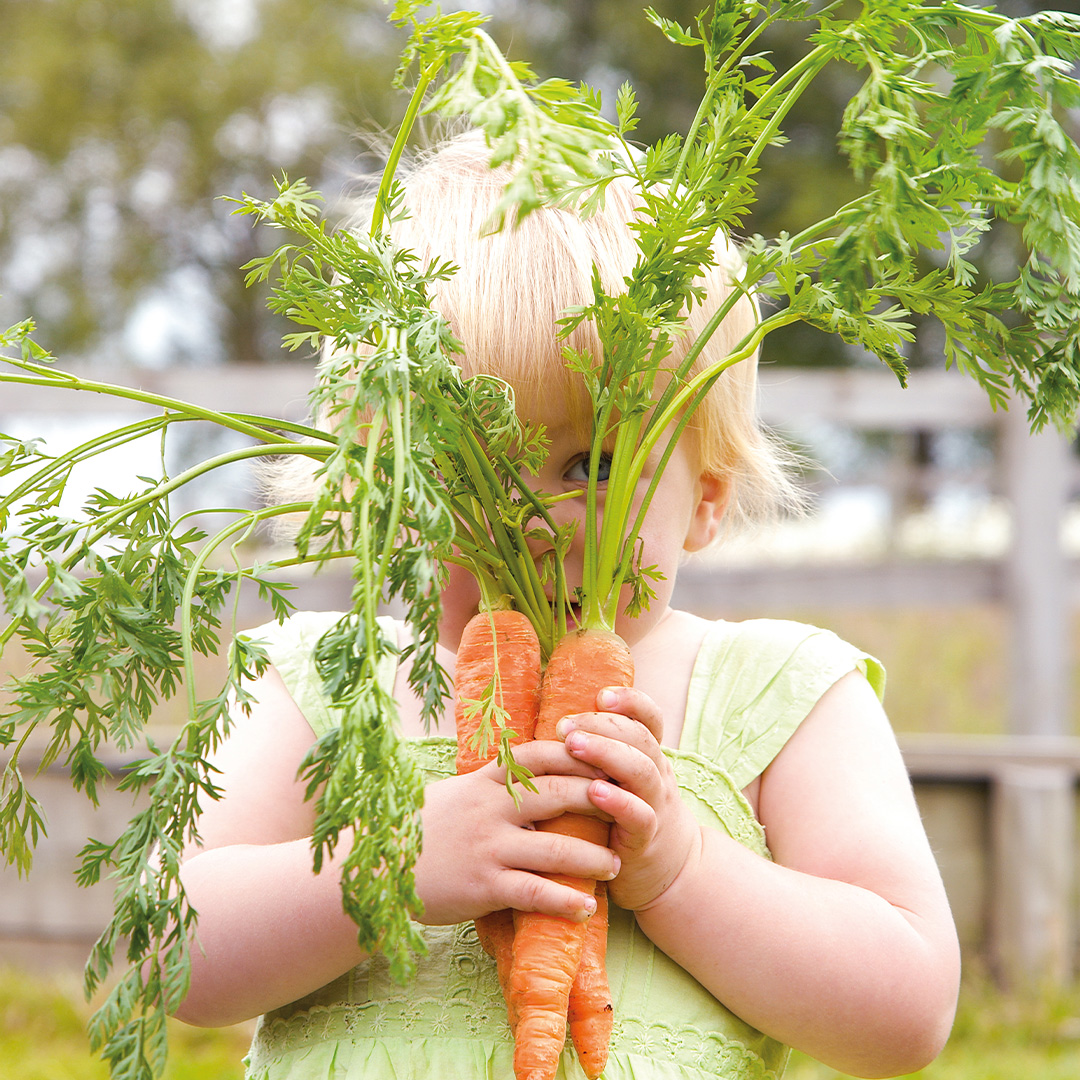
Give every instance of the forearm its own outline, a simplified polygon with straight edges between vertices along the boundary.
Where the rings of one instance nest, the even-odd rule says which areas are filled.
[[[177,1012],[178,1019],[200,1026],[222,1026],[239,1022],[294,1000],[330,982],[364,959],[357,943],[355,926],[342,909],[339,878],[332,862],[318,876],[313,873],[310,843],[307,839],[267,845],[234,845],[198,852],[185,862],[181,876],[189,900],[199,917],[191,947],[192,967],[191,989]]]
[[[900,910],[873,892],[842,882],[801,873],[762,859],[729,838],[711,830],[702,830],[702,846],[667,892],[637,919],[644,933],[737,1015],[766,1033],[838,1069],[862,1076],[892,1076],[918,1068],[937,1054],[950,1028],[958,967],[950,921],[934,911],[929,918]]]

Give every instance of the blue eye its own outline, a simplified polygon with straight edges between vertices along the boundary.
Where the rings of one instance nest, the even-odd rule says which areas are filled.
[[[588,481],[591,461],[591,456],[587,453],[581,456],[568,467],[566,475],[567,479],[583,483]],[[602,453],[597,467],[597,481],[602,483],[607,481],[610,475],[611,457],[608,453]]]

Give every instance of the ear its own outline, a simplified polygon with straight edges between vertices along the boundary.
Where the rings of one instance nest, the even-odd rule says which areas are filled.
[[[698,478],[697,487],[699,499],[693,513],[683,547],[686,552],[692,553],[702,550],[714,541],[719,533],[722,520],[731,496],[731,485],[727,480],[717,474],[705,473]]]

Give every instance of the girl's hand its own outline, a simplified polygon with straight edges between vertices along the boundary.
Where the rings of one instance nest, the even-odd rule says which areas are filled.
[[[579,839],[533,830],[532,824],[570,811],[595,815],[589,787],[600,774],[599,770],[570,756],[562,743],[548,740],[516,746],[515,759],[533,773],[534,793],[519,785],[520,799],[517,806],[505,787],[505,771],[493,762],[469,774],[451,777],[427,785],[422,816],[424,846],[415,868],[416,887],[424,905],[423,923],[438,925],[456,923],[507,907],[525,911],[538,911],[582,921],[595,911],[595,900],[569,886],[544,878],[541,873],[557,873],[609,881],[618,870],[618,858],[609,848]]]
[[[622,864],[618,875],[609,885],[610,896],[619,906],[636,911],[647,909],[667,890],[686,864],[700,853],[701,839],[700,827],[679,795],[674,770],[659,746],[664,724],[658,708],[648,695],[631,688],[606,688],[596,698],[599,711],[565,717],[556,728],[570,756],[604,774],[588,783],[588,796],[596,812],[611,820],[610,846]]]

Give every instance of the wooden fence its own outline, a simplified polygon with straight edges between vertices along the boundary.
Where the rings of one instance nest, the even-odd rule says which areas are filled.
[[[795,431],[814,421],[889,433],[980,427],[997,431],[996,482],[1013,507],[1011,545],[1002,557],[974,560],[895,560],[866,565],[690,566],[680,575],[676,603],[707,616],[725,610],[984,604],[1003,605],[1010,621],[1009,732],[1001,737],[912,737],[900,740],[929,833],[939,857],[966,952],[989,964],[1004,981],[1015,984],[1071,979],[1077,971],[1080,900],[1077,785],[1080,774],[1080,740],[1071,734],[1068,697],[1070,621],[1080,600],[1080,571],[1061,549],[1060,532],[1066,505],[1079,486],[1068,440],[1054,432],[1029,437],[1021,409],[994,416],[979,389],[967,379],[942,373],[916,373],[905,392],[888,373],[874,370],[815,371],[786,369],[762,373],[762,411],[767,423]],[[109,896],[104,886],[83,895],[70,877],[77,851],[87,836],[114,836],[132,811],[129,799],[109,790],[96,814],[70,790],[63,775],[51,769],[36,780],[53,826],[29,881],[19,881],[12,871],[0,871],[0,959],[67,962],[81,956],[108,914]],[[300,364],[181,372],[93,372],[95,377],[208,404],[216,408],[299,418],[304,414],[310,369]],[[85,395],[8,386],[0,403],[0,430],[6,415],[79,413],[87,408]],[[301,583],[299,603],[316,609],[340,606],[341,582],[324,575]],[[109,411],[138,410],[108,401]]]

